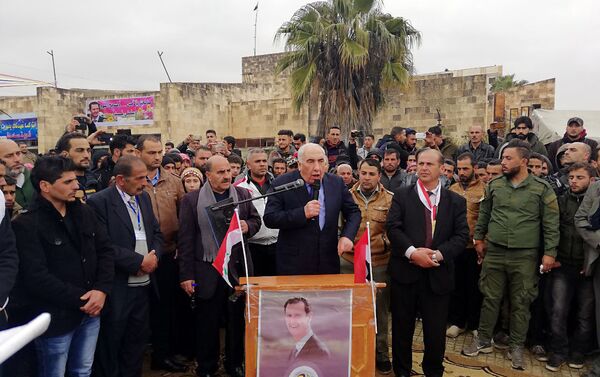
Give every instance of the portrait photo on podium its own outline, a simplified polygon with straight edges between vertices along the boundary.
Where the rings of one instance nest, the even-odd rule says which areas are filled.
[[[352,290],[339,290],[313,291],[299,290],[297,291],[261,291],[259,299],[259,325],[258,334],[257,377],[278,376],[306,376],[349,377],[350,373],[352,325]]]

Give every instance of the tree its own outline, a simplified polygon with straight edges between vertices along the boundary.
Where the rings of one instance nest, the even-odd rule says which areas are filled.
[[[514,80],[515,74],[510,74],[512,75],[507,75],[496,78],[492,84],[491,89],[492,92],[501,92],[511,88],[524,85],[529,82],[526,80],[520,80],[516,81]]]
[[[330,126],[339,125],[343,135],[348,135],[350,130],[355,129],[371,132],[374,115],[384,101],[383,89],[392,85],[407,86],[414,71],[411,49],[420,43],[421,35],[407,20],[383,13],[377,0],[329,0],[310,3],[297,10],[289,21],[284,23],[277,31],[275,40],[284,39],[287,53],[278,61],[278,73],[290,68],[292,100],[298,111],[310,98],[311,92],[318,94],[319,105],[318,135],[323,135]]]

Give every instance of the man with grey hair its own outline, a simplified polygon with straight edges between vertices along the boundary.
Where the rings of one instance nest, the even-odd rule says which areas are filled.
[[[226,319],[225,353],[224,364],[227,374],[232,377],[244,377],[243,360],[244,352],[241,340],[244,330],[244,300],[233,300],[228,299],[235,293],[212,265],[225,235],[220,233],[218,229],[227,228],[229,219],[223,218],[221,224],[216,224],[210,220],[207,215],[213,205],[224,200],[240,201],[250,199],[251,195],[246,188],[231,186],[231,169],[228,161],[224,156],[216,155],[208,159],[206,165],[206,182],[200,190],[192,191],[184,196],[180,206],[179,220],[180,224],[178,242],[179,278],[181,287],[189,296],[194,297],[195,307],[197,376],[214,376],[218,368],[220,352],[219,324],[222,318]],[[259,231],[261,223],[260,217],[251,201],[238,205],[239,223],[243,236],[242,242],[246,242],[246,237],[251,238]],[[229,268],[233,275],[245,276],[241,247],[238,243],[232,250]],[[252,260],[248,259],[248,269],[252,275]]]
[[[298,153],[298,170],[279,177],[272,182],[275,187],[302,179],[306,185],[298,189],[269,197],[264,216],[265,225],[279,230],[277,246],[277,273],[281,275],[336,274],[340,272],[339,254],[352,250],[354,240],[361,221],[361,213],[341,178],[326,172],[328,168],[328,161],[324,151],[318,144],[309,143],[302,146]],[[340,213],[344,216],[345,221],[338,240],[338,220]]]
[[[249,247],[252,257],[254,268],[255,276],[276,276],[276,247],[278,234],[278,230],[267,227],[263,222],[258,232],[254,236],[249,239]],[[260,148],[254,148],[249,150],[246,163],[247,167],[247,172],[242,179],[236,182],[234,186],[247,189],[254,198],[264,195],[270,190],[272,186],[273,176],[268,171],[268,157],[266,152]],[[266,197],[252,201],[262,220],[264,215],[267,199]]]
[[[31,174],[29,170],[24,167],[22,160],[22,153],[17,143],[9,139],[0,139],[0,160],[4,161],[7,169],[7,174],[16,179],[17,183],[16,198],[16,202],[24,208],[27,208],[32,199],[34,188],[30,178]]]

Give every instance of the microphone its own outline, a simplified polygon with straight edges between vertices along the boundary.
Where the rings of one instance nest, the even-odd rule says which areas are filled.
[[[311,185],[312,191],[312,200],[317,200],[318,202],[319,197],[320,185],[320,181],[316,181]]]
[[[296,189],[302,187],[305,183],[303,179],[297,179],[297,180],[290,182],[289,183],[274,187],[273,191],[277,192],[278,191],[284,191]]]
[[[319,197],[320,185],[320,181],[314,181],[314,183],[310,185],[312,189],[312,200],[317,200],[318,202]],[[311,221],[318,221],[319,217],[318,215],[315,217],[311,218]]]

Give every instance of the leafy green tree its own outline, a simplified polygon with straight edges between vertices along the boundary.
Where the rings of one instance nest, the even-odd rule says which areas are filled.
[[[383,12],[378,0],[329,0],[310,3],[298,9],[289,21],[284,23],[277,31],[275,41],[285,39],[286,53],[278,63],[278,71],[291,70],[291,88],[293,103],[298,110],[310,99],[311,93],[318,95],[319,107],[318,134],[323,136],[331,125],[341,126],[342,135],[348,135],[350,130],[357,129],[370,132],[373,118],[384,101],[384,90],[387,86],[396,85],[406,88],[414,71],[411,49],[421,43],[421,34],[405,19],[392,16]]]
[[[507,75],[496,78],[492,84],[491,89],[492,92],[501,92],[511,88],[524,85],[529,82],[526,80],[520,80],[516,81],[514,80],[515,74],[510,74],[512,75]]]

